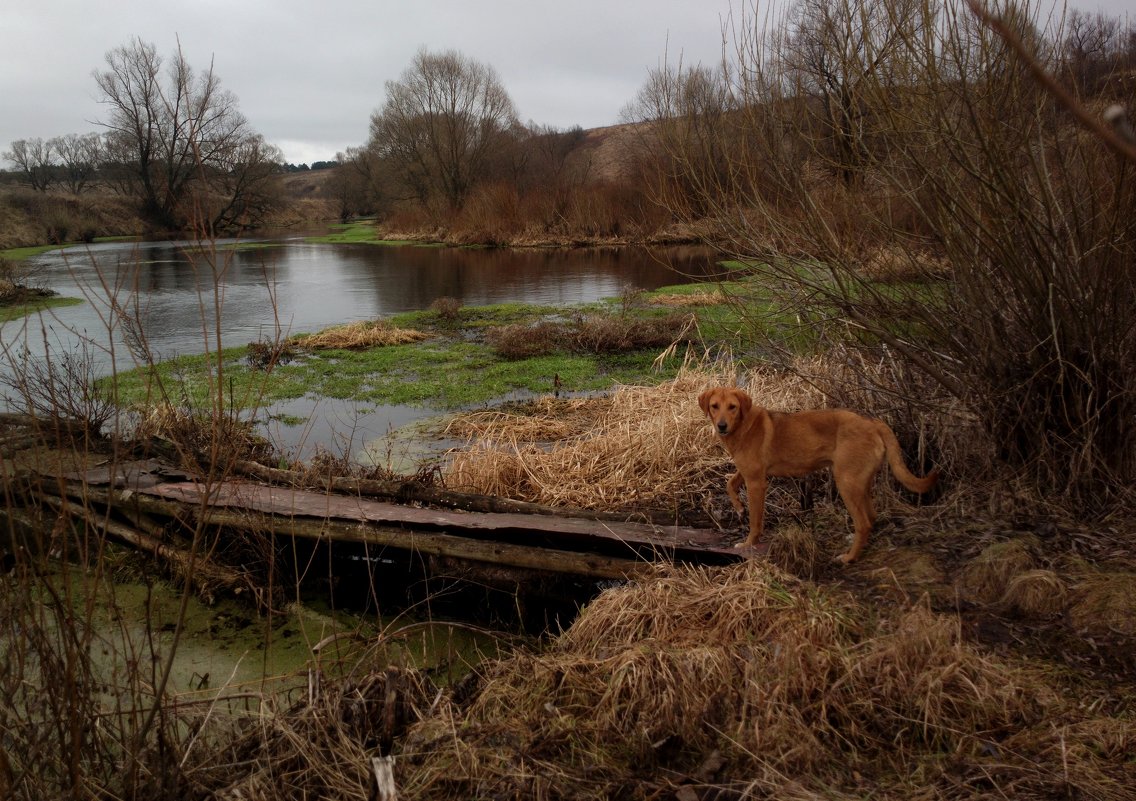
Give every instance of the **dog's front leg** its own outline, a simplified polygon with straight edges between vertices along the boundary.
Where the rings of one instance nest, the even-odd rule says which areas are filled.
[[[744,515],[744,508],[739,495],[739,490],[744,480],[740,472],[735,472],[730,478],[727,483],[727,493],[732,506],[739,515]]]
[[[742,546],[753,546],[757,544],[762,536],[764,517],[764,506],[768,480],[763,472],[752,478],[745,480],[747,491],[747,497],[749,508],[750,523],[748,536]]]

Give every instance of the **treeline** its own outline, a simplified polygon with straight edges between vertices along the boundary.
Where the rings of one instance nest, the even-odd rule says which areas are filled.
[[[17,175],[35,190],[46,191],[57,184],[77,194],[97,183],[136,200],[142,216],[154,227],[167,230],[203,229],[214,230],[255,225],[283,201],[272,179],[282,162],[281,152],[255,131],[240,111],[236,97],[222,87],[212,69],[197,73],[180,50],[165,60],[152,44],[136,39],[107,53],[103,70],[94,72],[100,98],[110,111],[102,133],[72,134],[49,139],[16,140],[2,157],[16,167]]]
[[[148,223],[159,228],[255,226],[288,202],[274,176],[337,168],[326,183],[342,217],[376,216],[388,230],[484,244],[579,243],[707,236],[720,209],[720,191],[759,192],[767,202],[785,183],[745,169],[757,162],[750,123],[768,127],[760,136],[785,136],[772,164],[854,188],[879,165],[879,151],[896,140],[874,128],[879,120],[926,102],[917,61],[895,54],[916,50],[912,36],[927,36],[934,18],[974,25],[974,17],[955,1],[890,0],[856,18],[842,0],[801,0],[786,12],[775,41],[759,41],[758,25],[735,26],[739,40],[729,64],[655,70],[624,112],[623,126],[591,131],[524,124],[494,68],[455,52],[420,52],[398,79],[385,83],[385,100],[372,116],[369,140],[325,163],[285,165],[279,151],[253,130],[212,71],[196,74],[180,50],[167,60],[140,39],[111,51],[94,79],[109,113],[104,132],[15,141],[2,155],[16,170],[6,174],[41,192],[55,187],[77,195],[96,185],[135,200]],[[1032,25],[1029,4],[1007,4],[1004,9],[1023,25],[1022,35],[1054,74],[1085,98],[1130,97],[1136,42],[1132,24],[1104,15],[1073,11],[1054,31]],[[774,63],[784,84],[756,94],[746,70],[770,71]],[[856,233],[855,201],[834,211],[833,223]],[[1015,68],[1004,50],[988,54],[1007,75]],[[962,89],[971,66],[961,65],[950,93]]]
[[[337,161],[331,161],[324,160],[312,162],[310,166],[306,163],[297,164],[287,163],[281,165],[281,171],[287,173],[295,173],[324,170],[334,168],[339,165]]]
[[[372,115],[368,143],[338,155],[342,166],[339,190],[344,215],[376,215],[389,230],[429,232],[453,241],[492,244],[517,244],[546,241],[591,241],[641,235],[659,227],[659,218],[651,214],[643,185],[634,179],[635,165],[622,159],[632,151],[610,147],[611,132],[586,132],[577,126],[566,130],[519,122],[516,108],[494,69],[454,51],[435,53],[422,50],[398,80],[386,82],[386,102]]]
[[[398,80],[386,82],[384,103],[371,117],[371,136],[365,144],[341,154],[337,190],[343,216],[376,215],[389,230],[425,232],[459,242],[502,243],[595,241],[703,234],[718,205],[703,184],[737,172],[737,159],[746,155],[748,133],[724,115],[744,115],[743,108],[777,109],[779,127],[802,134],[784,143],[801,160],[812,141],[823,142],[825,161],[808,164],[850,187],[873,162],[870,101],[859,85],[878,67],[894,85],[880,103],[901,105],[920,95],[917,75],[900,76],[890,58],[902,37],[927,33],[911,29],[908,19],[967,18],[961,6],[911,0],[882,4],[879,11],[860,7],[867,19],[854,19],[843,2],[803,0],[787,15],[778,42],[768,42],[759,57],[765,65],[773,58],[792,72],[774,107],[767,96],[746,96],[737,83],[752,65],[696,66],[676,75],[656,70],[626,109],[623,127],[605,131],[561,130],[519,122],[513,103],[493,68],[454,52],[420,52]],[[1119,88],[1136,60],[1136,36],[1131,25],[1105,15],[1073,11],[1056,31],[1030,30],[1029,42],[1045,53],[1046,64],[1085,97],[1099,97]],[[698,157],[677,165],[665,139],[675,125],[686,127],[687,147],[702,149]],[[742,61],[756,34],[752,25],[740,40]],[[863,61],[859,75],[841,62],[854,54]],[[1006,6],[1022,20],[1030,18],[1029,6]],[[832,51],[825,39],[840,39],[847,53]],[[993,53],[1004,69],[1012,69],[1006,52]],[[882,36],[889,39],[882,53],[872,51]],[[735,139],[727,142],[721,134],[728,128]]]

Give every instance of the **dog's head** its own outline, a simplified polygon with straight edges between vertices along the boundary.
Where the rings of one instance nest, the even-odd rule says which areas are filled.
[[[727,436],[737,430],[745,416],[752,409],[752,401],[749,395],[740,389],[729,387],[717,387],[703,391],[699,397],[699,405],[708,416],[717,433],[721,436]]]

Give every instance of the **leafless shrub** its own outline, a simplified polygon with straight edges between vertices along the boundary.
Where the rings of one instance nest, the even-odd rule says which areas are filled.
[[[18,303],[34,297],[45,297],[51,296],[56,293],[44,286],[41,278],[36,273],[36,269],[24,263],[0,257],[0,304]]]
[[[10,370],[6,370],[0,380],[15,393],[14,401],[29,415],[46,420],[59,419],[82,423],[89,435],[97,436],[118,411],[113,397],[97,382],[91,343],[83,342],[71,350],[60,352],[48,351],[43,357],[38,357],[25,350],[21,356],[11,360]]]
[[[434,299],[430,306],[430,310],[435,313],[440,320],[449,323],[455,322],[460,319],[461,310],[463,305],[461,300],[453,297],[445,296]]]
[[[688,315],[673,314],[662,317],[642,318],[602,313],[576,315],[569,323],[545,320],[531,325],[509,325],[497,327],[486,332],[486,340],[499,356],[511,359],[529,358],[548,354],[558,350],[573,353],[600,354],[614,354],[656,348],[666,348],[681,340],[689,330],[691,320]]]
[[[289,340],[276,340],[262,339],[248,344],[247,349],[246,362],[251,369],[268,370],[275,366],[289,363],[296,355],[295,344]]]
[[[568,341],[569,334],[564,324],[548,321],[542,321],[533,325],[512,324],[493,328],[486,333],[486,340],[499,356],[509,359],[521,359],[550,354],[559,348],[564,348]]]
[[[572,326],[572,346],[577,352],[605,354],[667,347],[682,338],[690,327],[689,315],[671,314],[661,317],[638,318],[621,315],[597,314],[588,314],[575,317]]]

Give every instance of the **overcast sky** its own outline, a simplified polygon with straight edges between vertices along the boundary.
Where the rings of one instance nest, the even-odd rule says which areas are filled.
[[[717,63],[722,50],[722,22],[740,0],[615,0],[321,0],[102,0],[4,0],[0,20],[0,151],[9,150],[12,140],[96,131],[107,110],[99,104],[93,71],[104,68],[106,52],[139,36],[168,58],[179,44],[190,65],[202,71],[212,64],[224,87],[233,92],[250,124],[294,164],[334,158],[337,151],[366,142],[370,114],[384,103],[384,82],[398,79],[420,47],[435,51],[454,49],[497,70],[523,121],[565,128],[577,125],[587,128],[615,124],[652,69],[682,56],[684,63]],[[1130,0],[1076,0],[1082,7],[1122,14]]]

